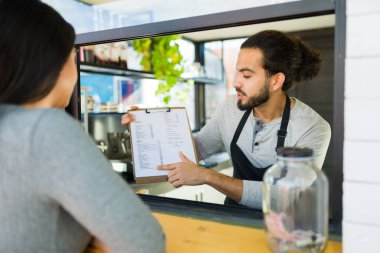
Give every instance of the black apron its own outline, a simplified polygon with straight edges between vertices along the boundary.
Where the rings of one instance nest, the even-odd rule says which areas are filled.
[[[252,111],[252,109],[248,109],[244,114],[236,130],[230,145],[231,157],[233,168],[233,177],[239,179],[243,180],[258,181],[262,181],[264,173],[270,166],[263,168],[257,168],[251,164],[251,163],[241,150],[237,144],[239,138],[242,130],[248,118]],[[290,114],[290,99],[286,94],[286,102],[284,110],[282,117],[280,129],[277,134],[277,144],[276,149],[279,147],[283,147],[284,145],[285,138],[287,134],[287,128],[289,120]],[[226,197],[224,204],[227,205],[235,205],[242,206],[235,201],[228,197]]]

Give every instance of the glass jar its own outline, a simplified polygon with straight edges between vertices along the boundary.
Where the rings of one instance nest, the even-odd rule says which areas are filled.
[[[265,227],[267,235],[268,243],[272,251],[278,253],[303,252],[301,253],[322,252],[326,244],[328,235],[328,181],[323,171],[315,167],[313,161],[313,150],[306,148],[278,148],[277,153],[277,163],[268,169],[265,174],[263,180],[263,209],[265,220]]]

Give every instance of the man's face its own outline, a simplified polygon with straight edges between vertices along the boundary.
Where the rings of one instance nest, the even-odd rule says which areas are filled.
[[[247,49],[241,49],[239,53],[237,62],[236,67],[236,74],[233,86],[236,88],[238,101],[237,105],[240,110],[252,109],[259,106],[264,103],[268,101],[270,92],[269,91],[270,80],[271,79],[267,78],[266,72],[262,65],[263,63],[263,56],[261,50],[256,48],[251,48]]]

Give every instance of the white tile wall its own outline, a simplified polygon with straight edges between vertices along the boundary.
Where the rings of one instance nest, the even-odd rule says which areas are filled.
[[[346,49],[346,53],[347,57],[367,57],[380,56],[380,48],[379,44],[380,38],[380,31],[379,27],[380,19],[380,12],[376,13],[366,14],[360,15],[348,16],[347,20]]]
[[[345,122],[344,165],[343,206],[343,253],[380,253],[380,247],[380,80],[377,76],[380,71],[380,0],[346,0],[347,6],[346,62],[345,95]]]
[[[380,1],[378,0],[347,0],[346,3],[346,10],[347,14],[351,16],[351,15],[358,14],[363,14],[373,12],[380,12]]]
[[[345,120],[344,124],[345,130],[345,140],[357,140],[376,141],[380,141],[380,99],[361,99],[345,98]]]
[[[345,222],[343,226],[343,233],[344,237],[343,250],[344,253],[379,253],[380,243],[379,237],[380,233],[380,227],[360,224],[355,223]]]
[[[344,180],[354,181],[369,182],[380,183],[380,142],[349,141],[345,141],[344,146]]]
[[[345,221],[350,222],[356,222],[373,225],[380,226],[380,202],[379,200],[380,184],[373,184],[353,182],[345,181],[343,185],[344,196],[343,203],[344,207],[343,214]],[[380,240],[380,233],[379,238]]]
[[[380,78],[377,77],[380,71],[380,57],[376,58],[352,58],[346,60],[345,96],[351,98],[380,98]]]

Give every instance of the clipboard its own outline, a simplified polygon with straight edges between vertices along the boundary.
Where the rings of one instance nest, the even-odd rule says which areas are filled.
[[[168,171],[163,171],[157,170],[157,166],[172,163],[180,162],[179,153],[181,151],[194,163],[198,164],[198,159],[195,145],[193,139],[186,109],[185,107],[162,107],[160,108],[147,108],[134,110],[130,112],[135,116],[135,120],[129,124],[130,136],[132,152],[133,168],[134,179],[137,184],[167,181],[167,177]]]

